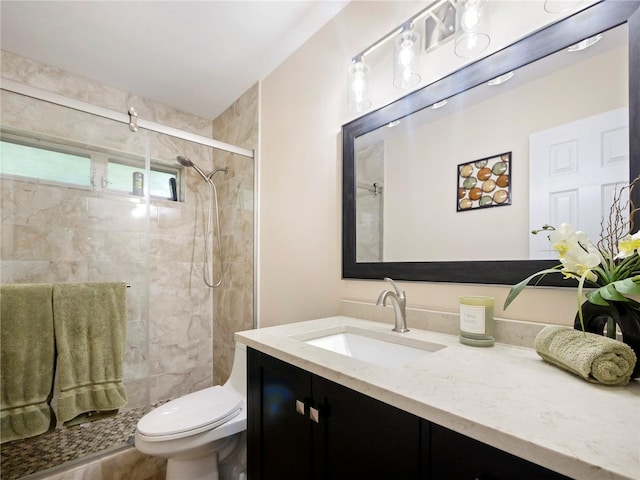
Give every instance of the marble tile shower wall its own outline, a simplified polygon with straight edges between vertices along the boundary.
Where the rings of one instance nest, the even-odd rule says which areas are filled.
[[[214,291],[213,308],[213,339],[214,375],[217,383],[224,383],[229,376],[233,362],[234,344],[233,334],[237,331],[245,330],[253,328],[254,302],[254,160],[220,151],[214,151],[214,165],[221,167],[229,166],[230,171],[224,180],[219,173],[213,180],[219,185],[221,225],[225,276],[222,286]],[[231,106],[213,122],[213,138],[250,149],[256,149],[258,142],[258,113],[259,91],[258,84],[255,84]],[[217,255],[214,265],[220,265]]]
[[[129,396],[129,407],[141,406],[146,403],[145,389],[148,375],[144,363],[146,338],[139,292],[145,288],[145,276],[144,252],[141,248],[142,234],[134,223],[119,224],[113,220],[113,215],[119,214],[125,217],[136,205],[85,196],[85,192],[23,182],[15,182],[3,179],[0,184],[2,208],[1,282],[7,283],[79,282],[86,281],[125,281],[133,285],[127,292],[128,317],[126,358],[124,369],[124,380]]]
[[[145,404],[148,388],[151,403],[173,398],[213,384],[212,294],[202,281],[203,229],[207,203],[207,187],[192,171],[187,171],[185,203],[152,199],[148,236],[146,218],[133,215],[141,207],[127,196],[3,179],[1,184],[2,204],[1,282],[11,283],[62,281],[125,281],[133,286],[128,291],[129,316],[125,376],[131,408]],[[128,126],[2,91],[2,127],[119,152],[144,156],[147,134],[149,139],[151,157],[173,165],[178,154],[194,158],[205,170],[213,166],[212,149],[150,132],[130,133]],[[129,105],[135,106],[142,118],[205,136],[211,135],[211,122],[118,90],[3,51],[1,59],[3,77],[125,113]],[[145,322],[147,305],[149,316],[149,356],[147,364]],[[148,280],[149,298],[145,293]]]

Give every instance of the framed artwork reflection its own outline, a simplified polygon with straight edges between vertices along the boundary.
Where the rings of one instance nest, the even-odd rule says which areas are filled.
[[[511,204],[511,152],[507,152],[465,163],[459,164],[457,168],[457,212],[463,211],[509,205]]]

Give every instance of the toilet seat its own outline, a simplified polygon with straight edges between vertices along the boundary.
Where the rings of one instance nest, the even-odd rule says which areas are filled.
[[[148,413],[138,422],[137,429],[144,439],[151,442],[176,439],[195,434],[215,428],[229,421],[241,412],[243,400],[239,395],[230,389],[219,386],[216,386],[192,393],[166,403]]]

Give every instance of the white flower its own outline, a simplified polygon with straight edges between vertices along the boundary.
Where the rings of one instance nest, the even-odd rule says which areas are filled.
[[[628,235],[623,238],[619,240],[618,247],[618,253],[615,258],[618,259],[622,259],[627,258],[631,256],[635,253],[638,253],[640,256],[640,231],[632,235]]]
[[[553,248],[558,252],[560,260],[566,255],[568,251],[581,245],[586,248],[591,243],[584,232],[580,231],[575,231],[572,225],[563,222],[559,227],[551,232],[549,236],[549,239]]]
[[[579,243],[575,242],[568,245],[568,248],[560,259],[563,266],[562,271],[566,278],[572,277],[579,279],[586,274],[586,278],[590,281],[595,283],[599,277],[591,270],[598,266],[603,260],[601,255],[591,242],[587,242],[586,249]]]

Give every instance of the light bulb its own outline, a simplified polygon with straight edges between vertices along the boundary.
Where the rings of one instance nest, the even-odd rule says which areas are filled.
[[[413,50],[410,48],[402,48],[398,56],[398,61],[403,67],[407,67],[411,65],[412,62],[415,57]]]
[[[475,50],[477,43],[477,34],[473,33],[469,33],[467,37],[464,40],[466,44],[466,50],[471,51]]]
[[[352,63],[349,68],[349,108],[354,111],[359,112],[363,111],[370,107],[371,103],[368,97],[367,88],[367,77],[369,72],[369,68],[361,58]]]
[[[488,47],[490,42],[488,22],[489,17],[483,11],[485,4],[485,0],[458,0],[458,5],[456,13],[456,26],[454,51],[457,56],[464,58],[470,58],[478,55]]]
[[[393,83],[397,88],[408,89],[418,84],[421,78],[416,69],[416,63],[420,38],[417,32],[413,30],[412,25],[405,25],[403,31],[399,33],[396,39],[395,44],[394,78]]]
[[[415,33],[411,30],[405,30],[400,33],[400,38],[399,43],[401,48],[406,49],[412,47],[416,41],[416,37]]]
[[[479,24],[482,17],[482,11],[478,6],[474,5],[470,5],[466,7],[464,12],[461,17],[460,24],[462,28],[465,32],[470,32],[474,31]]]
[[[360,76],[353,79],[352,88],[356,102],[361,103],[364,97],[365,83],[363,77]]]
[[[354,64],[353,71],[353,78],[351,86],[355,99],[357,103],[361,103],[363,100],[366,87],[365,76],[368,69],[363,63],[359,62]]]
[[[408,84],[411,82],[412,70],[409,68],[405,68],[402,75],[404,84]]]

